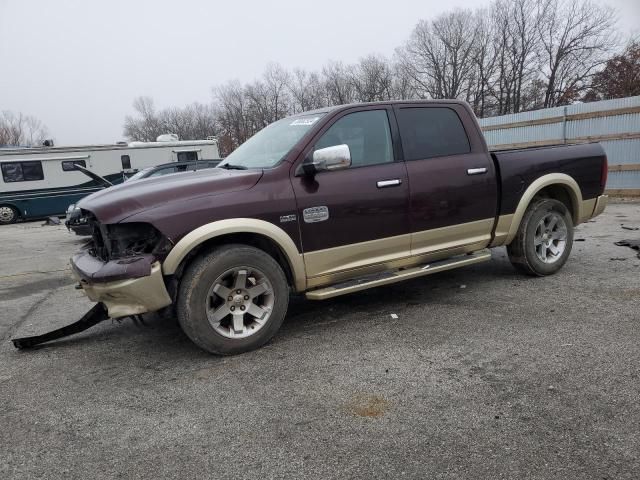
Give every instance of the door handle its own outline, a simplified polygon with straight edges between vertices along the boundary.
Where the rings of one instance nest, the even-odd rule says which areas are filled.
[[[377,187],[379,188],[383,188],[400,185],[402,183],[400,179],[392,179],[390,180],[382,180],[377,182]]]
[[[483,167],[481,168],[473,168],[467,169],[467,174],[470,175],[474,175],[483,174],[487,173],[487,168]]]

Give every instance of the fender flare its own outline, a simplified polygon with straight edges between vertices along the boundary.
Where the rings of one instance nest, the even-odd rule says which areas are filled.
[[[568,175],[559,173],[553,173],[541,176],[530,184],[523,194],[513,215],[507,237],[504,244],[509,244],[515,238],[521,222],[526,210],[536,194],[544,188],[549,186],[556,185],[563,186],[568,193],[571,200],[574,226],[585,220],[591,213],[582,198],[582,194],[579,186],[575,179]]]
[[[164,275],[171,275],[175,273],[181,263],[194,248],[206,241],[219,236],[236,233],[251,233],[261,235],[269,239],[279,246],[288,261],[293,278],[295,291],[304,291],[306,287],[306,273],[303,258],[292,239],[284,230],[273,224],[265,221],[252,218],[236,218],[212,222],[197,228],[186,235],[176,243],[163,263],[162,268]]]

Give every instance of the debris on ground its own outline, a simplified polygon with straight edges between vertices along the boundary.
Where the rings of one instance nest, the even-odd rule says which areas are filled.
[[[61,223],[59,218],[57,217],[48,217],[46,221],[41,225],[44,226],[51,226],[60,225]]]
[[[631,230],[633,231],[640,230],[640,227],[631,227],[623,225],[621,225],[621,229],[622,228],[626,230]]]
[[[615,245],[620,246],[626,246],[631,248],[639,252],[637,256],[640,258],[640,239],[635,239],[637,240],[623,240],[615,242],[614,243]]]
[[[467,286],[463,284],[458,287],[461,289],[465,289],[466,287]]]
[[[628,258],[620,257],[613,257],[608,260],[613,261],[626,261],[627,259]]]
[[[579,238],[581,239],[574,239],[575,242],[583,242],[586,240],[583,238]]]
[[[390,315],[392,319],[398,319],[398,315],[394,313],[393,313]]]

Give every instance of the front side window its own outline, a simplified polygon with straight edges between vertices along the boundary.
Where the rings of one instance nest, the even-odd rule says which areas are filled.
[[[318,113],[289,117],[275,122],[261,130],[235,150],[222,162],[218,166],[230,165],[247,168],[270,168],[278,164],[324,114],[325,113]]]
[[[32,181],[43,180],[44,178],[42,164],[40,161],[32,161],[28,162],[14,162],[2,163],[1,167],[3,180],[8,183],[13,182]]]
[[[349,114],[339,119],[328,129],[314,146],[314,150],[345,144],[349,146],[352,162],[351,167],[358,167],[386,163],[390,163],[394,161],[390,129],[386,110],[369,110]]]
[[[470,146],[468,138],[459,117],[453,109],[445,107],[410,107],[399,109],[397,117],[399,125],[405,160],[409,161],[441,156],[445,156],[470,153]]]
[[[63,161],[62,164],[62,170],[65,171],[75,171],[75,165],[79,165],[86,168],[86,164],[85,160],[73,160],[71,161]]]

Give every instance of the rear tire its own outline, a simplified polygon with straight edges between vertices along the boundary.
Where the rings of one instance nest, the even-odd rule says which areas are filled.
[[[508,256],[515,268],[524,273],[535,276],[544,276],[556,273],[566,262],[571,252],[574,236],[574,230],[572,218],[566,206],[558,200],[542,198],[533,200],[525,212],[514,240],[507,247]]]
[[[177,302],[177,316],[183,331],[196,345],[213,354],[228,355],[246,352],[260,347],[272,338],[281,326],[287,311],[289,299],[289,289],[285,275],[281,267],[270,255],[256,248],[240,244],[233,244],[220,247],[196,259],[188,266],[180,283]]]
[[[0,205],[0,225],[6,225],[14,223],[18,218],[19,214],[16,208],[10,205]]]

